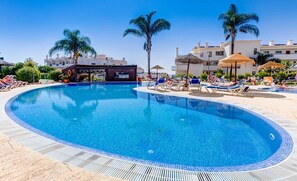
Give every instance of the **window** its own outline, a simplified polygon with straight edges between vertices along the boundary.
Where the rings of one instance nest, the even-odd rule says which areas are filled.
[[[297,51],[294,52],[297,53]]]
[[[264,54],[269,54],[269,51],[263,51]]]
[[[216,51],[216,56],[223,56],[224,55],[224,51]]]
[[[283,52],[281,51],[275,51],[276,54],[281,54]]]
[[[91,65],[96,65],[96,63],[91,63]]]
[[[290,54],[290,51],[286,51],[286,54]]]
[[[212,57],[212,52],[208,52],[208,57]]]
[[[201,52],[200,57],[203,57],[203,53],[202,54]]]
[[[214,66],[218,65],[218,62],[214,61],[208,63],[212,66]]]
[[[257,48],[254,48],[254,55],[256,55],[258,51],[257,52]]]

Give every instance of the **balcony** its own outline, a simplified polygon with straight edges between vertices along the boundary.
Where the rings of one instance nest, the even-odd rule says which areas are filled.
[[[286,54],[282,53],[283,54],[273,54],[273,57],[276,58],[283,60],[297,60],[297,53]]]

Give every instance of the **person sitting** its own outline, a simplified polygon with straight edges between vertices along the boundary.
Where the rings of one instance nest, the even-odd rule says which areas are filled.
[[[166,83],[167,85],[171,85],[172,83],[170,76],[167,74],[166,77]]]
[[[281,87],[284,88],[288,87],[287,86],[285,81],[282,81]]]

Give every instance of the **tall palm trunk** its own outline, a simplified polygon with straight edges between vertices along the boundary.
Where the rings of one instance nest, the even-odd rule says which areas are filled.
[[[78,62],[79,52],[75,51],[74,52],[74,64],[76,65]]]
[[[148,75],[150,76],[151,75],[150,68],[151,53],[151,49],[152,45],[151,41],[149,40],[147,44],[147,51],[148,65]]]
[[[235,36],[232,32],[231,39],[231,55],[234,54],[234,48]],[[230,72],[230,80],[232,77],[232,70],[233,66],[231,63]]]

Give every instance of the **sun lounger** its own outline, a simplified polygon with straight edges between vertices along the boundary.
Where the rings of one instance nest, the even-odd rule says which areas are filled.
[[[147,88],[151,90],[162,91],[169,91],[170,89],[170,88],[166,83],[164,78],[160,78],[156,81],[158,82],[152,83],[154,84],[150,83],[148,84]]]
[[[201,87],[199,79],[195,78],[191,79],[189,86],[189,91],[191,91],[193,89],[197,88],[197,90],[201,92]]]
[[[12,89],[18,87],[18,84],[16,82],[10,83],[5,82],[4,80],[0,80],[1,84],[9,88],[10,89]]]
[[[245,90],[246,91],[250,90],[245,87],[247,86],[236,84],[236,85],[228,86],[216,86],[212,85],[208,86],[205,87],[209,94],[210,93],[216,93],[218,91],[227,91],[232,93],[232,95],[234,94],[238,95],[242,93]]]
[[[9,91],[10,90],[9,86],[8,86],[1,84],[0,85],[0,90],[1,92],[5,91]]]
[[[178,82],[173,82],[171,86],[170,87],[171,90],[178,91],[182,91],[183,88],[185,84],[185,81],[182,81]]]

